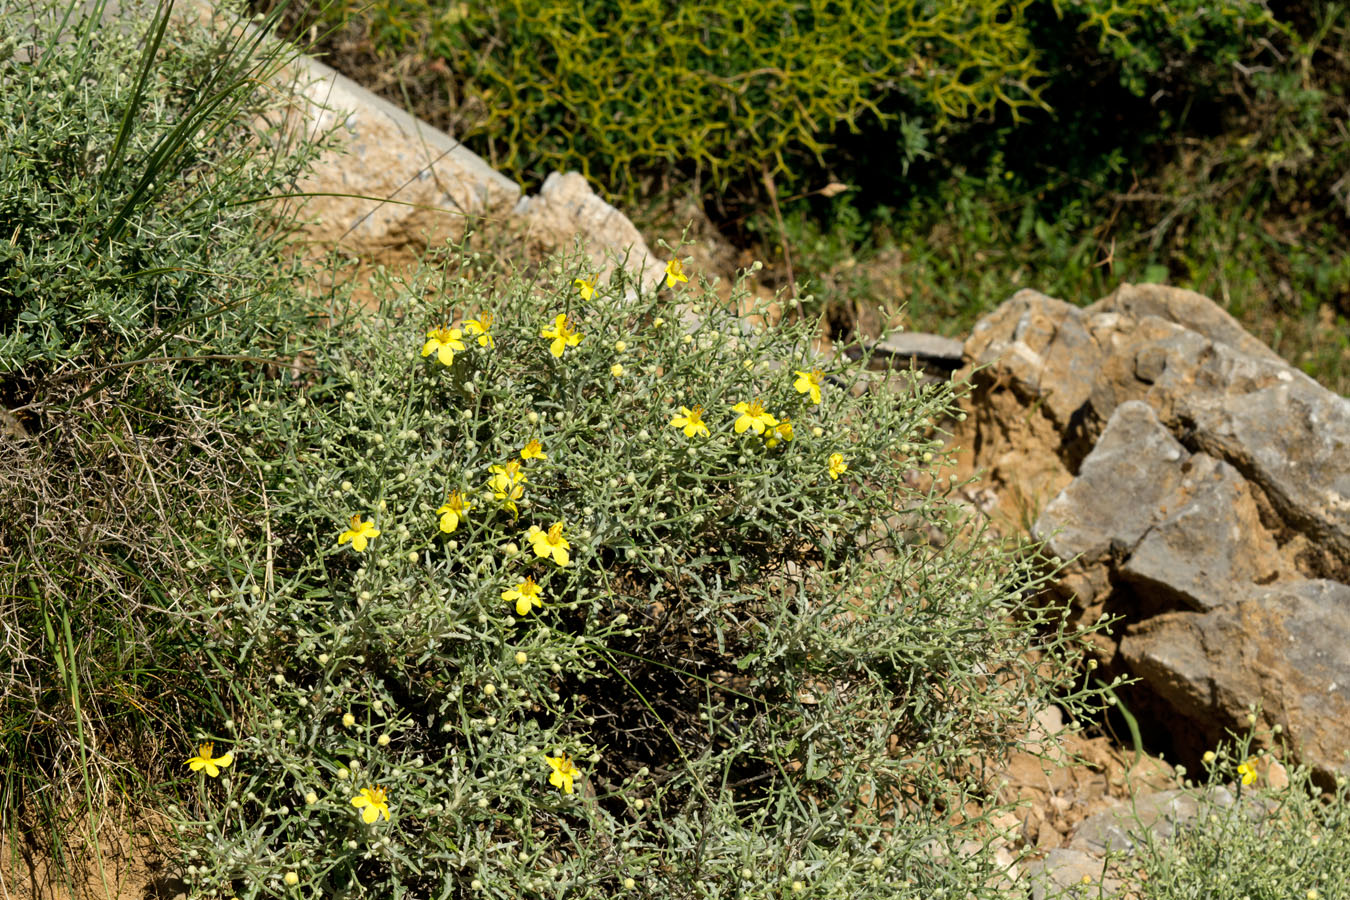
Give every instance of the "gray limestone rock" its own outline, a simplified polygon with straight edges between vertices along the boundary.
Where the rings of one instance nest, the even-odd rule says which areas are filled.
[[[1157,508],[1175,492],[1190,454],[1163,428],[1148,405],[1133,401],[1117,408],[1091,453],[1083,462],[1078,477],[1057,497],[1048,504],[1033,528],[1033,537],[1046,541],[1050,551],[1064,559],[1079,558],[1083,565],[1127,556],[1158,518]]]
[[[1021,291],[978,324],[964,348],[974,389],[955,442],[971,449],[969,464],[1010,497],[1051,486],[1032,528],[1067,565],[1055,589],[1073,600],[1078,621],[1093,621],[1105,611],[1126,617],[1117,634],[1093,636],[1100,657],[1143,679],[1170,710],[1151,709],[1161,725],[1211,741],[1244,720],[1249,706],[1260,705],[1266,727],[1279,723],[1302,759],[1325,774],[1347,772],[1344,754],[1350,741],[1350,461],[1350,403],[1284,362],[1209,300],[1192,292],[1161,286],[1126,286],[1085,309],[1030,291]]]
[[[1233,585],[1264,583],[1278,576],[1277,549],[1274,540],[1260,527],[1259,512],[1244,480],[1233,466],[1202,453],[1195,453],[1183,465],[1183,474],[1172,495],[1157,506],[1164,518],[1147,531],[1118,569],[1121,575],[1139,589],[1153,591],[1166,602],[1202,611],[1222,606],[1234,601]]]
[[[1077,849],[1054,848],[1049,851],[1044,859],[1032,862],[1027,866],[1026,877],[1032,900],[1090,900],[1103,896],[1114,896],[1123,884],[1122,880],[1105,873],[1106,867],[1102,858]]]
[[[1259,698],[1266,720],[1282,725],[1300,759],[1322,772],[1350,775],[1350,591],[1350,586],[1326,580],[1304,580],[1246,589],[1244,596],[1229,605],[1203,613],[1166,613],[1131,627],[1119,648],[1133,670],[1186,717],[1203,723],[1242,723],[1249,703]],[[1222,729],[1212,726],[1216,738]]]

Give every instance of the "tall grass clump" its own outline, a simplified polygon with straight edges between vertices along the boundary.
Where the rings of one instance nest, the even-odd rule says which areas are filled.
[[[260,482],[240,466],[223,410],[261,383],[292,377],[312,308],[279,258],[288,227],[285,211],[260,201],[291,184],[311,155],[284,136],[281,104],[259,87],[283,58],[280,46],[264,49],[241,32],[218,34],[168,19],[167,8],[122,3],[120,13],[57,2],[0,4],[0,406],[0,635],[0,756],[0,812],[8,838],[27,833],[64,865],[68,822],[96,820],[117,799],[138,804],[165,771],[161,748],[219,701],[198,674],[180,624],[196,572],[184,549],[222,547],[227,536],[202,533],[194,523],[207,513],[247,519],[262,497]]]
[[[973,534],[937,470],[951,386],[887,385],[861,365],[819,360],[807,324],[766,330],[744,327],[673,264],[661,293],[640,291],[621,276],[606,285],[566,260],[497,293],[467,276],[390,285],[380,309],[316,335],[313,380],[279,389],[239,410],[249,432],[249,464],[267,485],[267,506],[247,518],[214,515],[204,531],[237,535],[234,555],[197,599],[202,650],[231,699],[219,718],[203,722],[197,767],[224,758],[214,773],[184,774],[176,815],[192,890],[210,896],[531,897],[905,897],[996,896],[998,882],[978,804],[988,799],[985,767],[1018,742],[1043,703],[1081,704],[1071,673],[1079,639],[1060,630],[1062,610],[1035,607],[1036,561]]]

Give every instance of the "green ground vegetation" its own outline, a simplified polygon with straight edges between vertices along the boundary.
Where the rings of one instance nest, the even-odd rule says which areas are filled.
[[[147,35],[153,11],[128,4],[113,26],[99,26],[100,7],[84,18],[71,8],[41,4],[0,4],[0,283],[0,516],[0,601],[4,626],[0,698],[0,794],[7,837],[24,828],[60,863],[66,860],[62,822],[81,820],[112,798],[144,797],[176,770],[181,730],[219,700],[201,666],[190,594],[199,579],[183,550],[206,539],[193,523],[202,514],[249,518],[264,496],[259,483],[239,466],[227,409],[251,386],[283,376],[313,306],[301,300],[296,273],[277,262],[286,224],[264,200],[293,181],[312,149],[288,146],[280,132],[242,124],[277,118],[280,106],[255,88],[279,56],[258,58],[248,40],[211,37],[158,19]]]
[[[315,264],[287,251],[293,212],[268,198],[289,192],[316,147],[294,143],[281,123],[289,103],[260,87],[288,51],[241,28],[213,34],[125,4],[116,15],[42,3],[0,10],[0,395],[5,415],[0,471],[1,825],[14,854],[34,842],[68,874],[92,865],[68,851],[79,831],[123,811],[155,830],[173,876],[191,898],[399,897],[998,898],[1020,895],[999,873],[992,838],[999,761],[1049,702],[1086,718],[1102,700],[1078,671],[1085,635],[1036,598],[1049,566],[1033,549],[986,538],[937,474],[954,386],[886,385],[861,363],[820,361],[811,320],[758,329],[728,315],[701,274],[642,290],[621,272],[602,282],[571,257],[489,279],[440,262],[374,285],[377,308],[358,311]],[[1297,853],[1299,868],[1252,867],[1229,896],[1343,899],[1344,842],[1311,839],[1345,827],[1345,784],[1317,787],[1300,772],[1272,802],[1286,813],[1254,833],[1243,816],[1218,817],[1140,862],[1160,900],[1200,896],[1215,868],[1191,863],[1259,841],[1265,860]],[[1208,778],[1241,779],[1242,746],[1215,757]]]

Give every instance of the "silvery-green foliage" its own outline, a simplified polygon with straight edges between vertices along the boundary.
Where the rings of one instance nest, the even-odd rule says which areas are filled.
[[[583,302],[573,282],[592,274],[566,259],[494,295],[464,274],[430,292],[430,275],[388,288],[378,311],[334,318],[315,343],[316,378],[301,390],[280,390],[239,410],[250,432],[250,460],[270,486],[261,521],[207,526],[245,528],[236,565],[219,576],[220,615],[207,622],[209,652],[227,661],[238,708],[219,734],[237,753],[229,778],[207,782],[182,833],[197,853],[193,889],[242,896],[286,895],[288,872],[303,892],[352,896],[612,897],[632,889],[654,897],[931,896],[934,890],[993,890],[988,855],[961,845],[977,826],[952,827],[947,811],[986,796],[980,764],[1014,744],[1042,703],[1074,703],[1069,674],[1078,639],[1059,630],[1061,610],[1034,606],[1038,560],[984,537],[954,499],[935,425],[953,409],[953,388],[815,355],[808,324],[753,328],[725,312],[708,288],[640,290],[621,275]],[[392,820],[363,824],[350,799],[375,786],[387,790]],[[535,554],[529,533],[562,521],[568,564]],[[735,432],[741,403],[756,402],[792,431]],[[453,364],[420,353],[429,333],[459,322]],[[502,595],[530,576],[541,586],[543,606],[522,616]],[[550,784],[548,759],[567,754],[581,772],[571,795]],[[543,335],[562,313],[583,338],[557,357]],[[363,553],[338,540],[356,516],[380,530]],[[469,505],[453,532],[441,531],[439,510],[453,491]],[[699,406],[710,435],[689,437],[670,420]],[[520,495],[493,490],[493,468],[516,462]],[[488,347],[462,326],[484,312],[493,316]],[[819,368],[820,404],[794,385]],[[545,456],[521,460],[521,450],[537,439]]]

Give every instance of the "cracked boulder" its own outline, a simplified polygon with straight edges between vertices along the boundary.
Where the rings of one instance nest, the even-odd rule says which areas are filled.
[[[1350,403],[1288,365],[1201,294],[1166,287],[1124,285],[1109,297],[1083,308],[1030,291],[1020,292],[976,326],[964,349],[973,389],[958,436],[967,467],[984,471],[1006,514],[1026,524],[1066,564],[1054,589],[1071,600],[1078,620],[1089,623],[1103,614],[1121,618],[1112,633],[1093,636],[1105,671],[1139,677],[1147,688],[1126,699],[1169,734],[1179,755],[1198,754],[1233,730],[1246,730],[1248,710],[1259,707],[1264,728],[1278,724],[1298,756],[1322,773],[1350,773],[1350,466]]]

